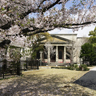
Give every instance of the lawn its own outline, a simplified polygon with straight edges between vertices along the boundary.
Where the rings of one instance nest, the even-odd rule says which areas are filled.
[[[42,69],[38,70],[28,71],[22,72],[24,75],[20,77],[12,78],[11,78],[7,80],[0,80],[0,94],[3,94],[1,95],[0,96],[95,96],[96,92],[96,91],[79,85],[74,83],[74,81],[78,79],[83,76],[83,75],[87,73],[87,71],[78,71],[63,69]]]

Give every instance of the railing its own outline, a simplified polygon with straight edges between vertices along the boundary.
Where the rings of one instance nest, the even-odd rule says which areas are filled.
[[[14,75],[18,75],[22,74],[22,70],[34,70],[35,68],[35,70],[38,69],[39,69],[40,61],[38,60],[32,60],[20,61],[16,63],[13,61],[9,61],[5,60],[7,61],[0,61],[0,77],[3,77],[4,78],[8,76]]]
[[[27,60],[25,61],[21,61],[21,69],[24,70],[39,69],[40,61],[38,60]]]

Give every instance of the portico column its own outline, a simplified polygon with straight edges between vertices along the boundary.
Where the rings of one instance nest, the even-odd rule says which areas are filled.
[[[50,63],[50,47],[48,47],[48,63]]]
[[[56,46],[56,62],[58,62],[58,46]]]
[[[66,63],[66,46],[64,46],[64,63]]]
[[[42,62],[42,53],[44,52],[40,51],[40,59]]]

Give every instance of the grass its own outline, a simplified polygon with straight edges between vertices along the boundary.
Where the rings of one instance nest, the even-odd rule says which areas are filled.
[[[67,87],[68,90],[74,89],[75,93],[73,93],[79,95],[76,93],[83,94],[85,96],[86,95],[87,96],[91,96],[89,95],[91,94],[93,96],[94,96],[94,94],[96,93],[92,94],[91,93],[96,92],[94,90],[87,88],[85,88],[77,84],[74,84],[73,82],[81,77],[89,71],[77,71],[73,70],[61,69],[46,69],[48,70],[40,69],[42,70],[32,71],[23,72],[24,75],[26,76],[31,75],[29,76],[33,75],[38,77],[39,76],[43,78],[41,79],[46,81],[47,79],[52,81],[53,78],[53,82],[58,82],[57,83],[58,85],[56,87],[60,86],[58,87],[63,88],[65,87],[63,86],[69,86],[69,88],[71,85],[71,88],[68,89]],[[65,90],[65,89],[63,90],[64,92]],[[62,93],[60,96],[62,95],[63,96]],[[48,83],[47,81],[46,84]],[[55,77],[55,81],[54,80]],[[72,96],[74,96],[73,94]],[[79,96],[81,96],[80,94]]]
[[[36,70],[30,71],[28,71],[24,72],[26,71],[22,72],[25,76],[30,75],[34,75],[32,74],[37,75],[47,76],[54,75],[61,76],[65,78],[66,76],[66,78],[69,82],[72,78],[77,79],[81,77],[83,75],[89,71],[86,72],[82,71],[77,71],[64,69],[46,69],[48,70],[44,69],[40,69],[42,70],[38,70],[34,71]]]
[[[2,86],[2,84],[6,84],[6,86],[4,85],[6,87],[3,87],[4,91],[5,92],[1,94],[4,96],[6,96],[6,94],[9,96],[18,96],[19,93],[19,96],[24,96],[22,95],[27,96],[66,96],[64,95],[69,96],[95,96],[96,91],[85,87],[83,87],[79,85],[74,83],[74,81],[78,79],[88,72],[89,71],[78,71],[63,69],[39,69],[41,70],[37,70],[27,71],[21,72],[25,75],[18,77],[7,80],[0,81],[0,86]],[[13,95],[16,94],[18,95]],[[8,95],[9,93],[10,95]]]

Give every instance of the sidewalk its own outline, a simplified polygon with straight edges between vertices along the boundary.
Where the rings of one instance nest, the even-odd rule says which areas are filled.
[[[82,77],[75,81],[74,83],[78,84],[84,87],[90,88],[91,89],[96,90],[96,67],[92,67],[94,68],[90,69],[90,71],[82,76]]]

